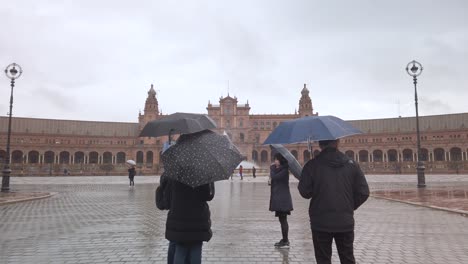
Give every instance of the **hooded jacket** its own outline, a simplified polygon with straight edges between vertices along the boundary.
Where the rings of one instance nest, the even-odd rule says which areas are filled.
[[[166,231],[165,235],[168,240],[176,242],[187,243],[197,242],[210,240],[212,236],[210,210],[207,201],[211,201],[214,196],[214,184],[207,184],[194,188],[188,186],[174,180],[171,180],[170,188],[171,194],[170,208],[167,216],[166,227]]]
[[[354,211],[367,200],[369,193],[369,188],[365,177],[358,164],[339,151],[335,148],[325,148],[317,157],[307,162],[303,169],[298,187],[301,196],[307,199],[311,199],[309,209],[311,228],[313,230],[325,232],[348,232],[354,230]]]

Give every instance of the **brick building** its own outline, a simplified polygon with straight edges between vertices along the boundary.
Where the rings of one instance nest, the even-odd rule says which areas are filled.
[[[155,91],[152,84],[145,103],[144,112],[139,114],[137,123],[82,121],[14,117],[12,125],[11,151],[12,175],[62,175],[65,171],[73,175],[108,175],[126,174],[125,160],[132,159],[137,161],[139,174],[157,174],[160,170],[160,152],[166,138],[139,138],[138,134],[147,122],[162,117]],[[417,155],[415,117],[395,118],[349,121],[366,134],[349,137],[341,140],[341,150],[360,163],[362,168],[369,173],[415,173],[416,156]],[[314,111],[308,88],[304,84],[298,104],[298,111],[293,114],[251,115],[248,101],[244,104],[239,103],[237,98],[229,96],[219,98],[218,104],[207,103],[207,114],[215,120],[218,125],[217,132],[228,134],[241,151],[246,159],[266,168],[271,161],[271,149],[261,144],[273,129],[283,121],[306,116],[319,115]],[[420,117],[422,157],[425,161],[427,173],[449,173],[468,172],[468,113],[452,114]],[[319,151],[315,144],[310,155],[306,143],[287,146],[300,162],[304,163]],[[5,160],[8,117],[0,117],[0,164]]]

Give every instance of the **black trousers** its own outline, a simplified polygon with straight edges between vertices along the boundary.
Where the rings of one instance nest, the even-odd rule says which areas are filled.
[[[331,264],[332,248],[332,243],[334,238],[341,264],[356,264],[353,249],[354,235],[354,231],[347,232],[333,233],[316,231],[312,230],[312,234],[315,254],[317,264]]]

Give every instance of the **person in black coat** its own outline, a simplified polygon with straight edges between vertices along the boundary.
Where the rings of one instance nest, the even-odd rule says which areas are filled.
[[[128,175],[130,182],[130,186],[134,186],[134,178],[136,174],[136,170],[134,166],[132,164],[128,170]]]
[[[279,248],[289,247],[288,230],[289,228],[287,220],[287,217],[293,209],[292,200],[289,188],[289,169],[287,160],[280,154],[278,152],[274,157],[275,159],[274,164],[272,164],[270,168],[271,186],[270,206],[269,211],[275,211],[275,216],[278,217],[280,224],[281,224],[282,238],[278,243],[275,243],[275,247],[281,247]]]
[[[210,210],[207,202],[213,199],[215,191],[213,183],[204,185],[194,188],[176,181],[172,180],[169,185],[171,192],[170,208],[167,216],[165,237],[170,241],[168,253],[168,264],[189,263],[194,264],[201,263],[202,247],[203,241],[207,242],[211,239],[212,235],[210,214]]]
[[[315,255],[317,263],[331,263],[332,247],[332,241],[335,240],[336,245],[341,263],[355,263],[353,250],[354,232],[354,211],[366,201],[369,195],[369,188],[365,177],[358,164],[351,160],[343,153],[338,150],[338,140],[329,140],[325,141],[319,141],[319,145],[322,150],[317,157],[307,162],[303,169],[298,187],[301,196],[307,199],[311,199],[309,208],[309,212]]]

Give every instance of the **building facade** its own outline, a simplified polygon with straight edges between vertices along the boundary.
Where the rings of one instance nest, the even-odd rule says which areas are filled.
[[[143,113],[138,114],[138,123],[104,122],[47,119],[14,117],[12,124],[11,151],[10,158],[13,175],[122,175],[127,174],[125,160],[132,159],[136,160],[139,174],[152,175],[161,173],[160,155],[165,138],[137,137],[147,122],[163,117],[159,110],[159,105],[153,85],[150,86]],[[417,155],[415,117],[395,118],[350,121],[353,125],[362,130],[364,134],[341,139],[340,149],[353,159],[359,162],[364,171],[368,173],[415,173]],[[298,104],[298,110],[291,114],[256,115],[250,113],[251,108],[248,101],[244,104],[238,102],[237,97],[228,96],[219,98],[218,104],[207,103],[207,114],[218,124],[217,132],[227,134],[247,160],[254,162],[261,168],[267,169],[272,160],[272,151],[262,143],[275,127],[283,121],[306,116],[318,115],[314,110],[308,87],[303,86]],[[422,156],[426,166],[426,173],[468,173],[468,113],[452,114],[420,117]],[[306,144],[296,144],[286,146],[302,165],[319,152],[317,144],[313,144],[310,152]],[[0,117],[0,165],[5,161],[8,117]]]

